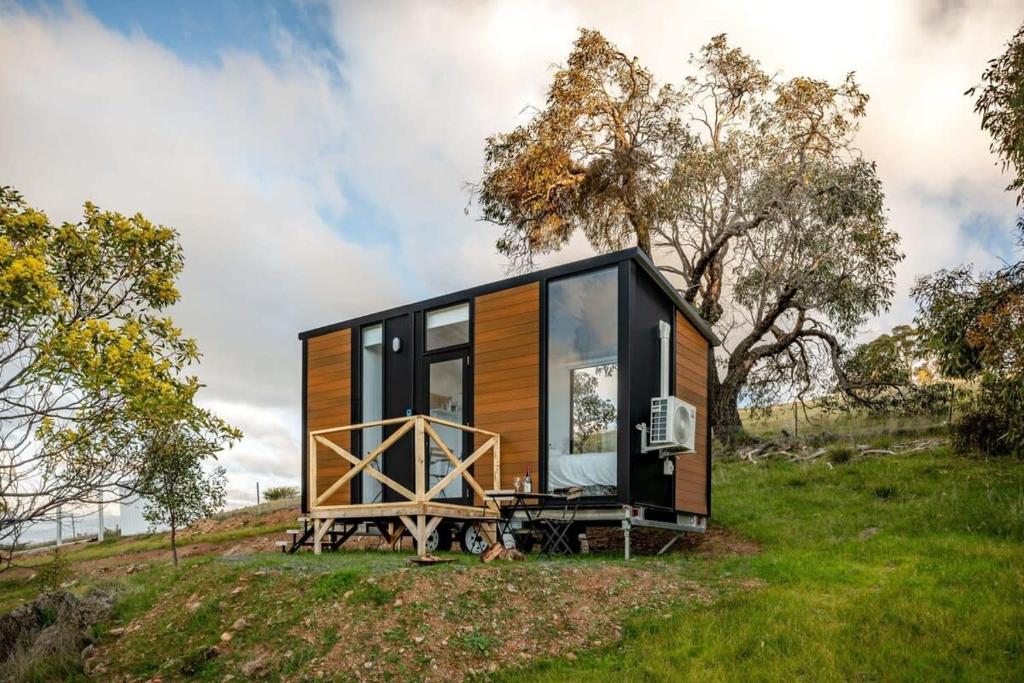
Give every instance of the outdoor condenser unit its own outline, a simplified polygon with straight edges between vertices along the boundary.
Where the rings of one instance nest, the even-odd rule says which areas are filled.
[[[642,423],[636,427],[642,432],[641,452],[660,451],[672,454],[695,451],[696,407],[676,397],[669,394],[669,374],[671,326],[662,320],[659,324],[659,333],[661,345],[661,377],[660,396],[651,399],[650,426]]]

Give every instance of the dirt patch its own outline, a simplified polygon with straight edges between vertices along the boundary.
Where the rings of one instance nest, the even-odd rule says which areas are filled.
[[[547,657],[566,656],[616,642],[620,637],[624,618],[636,610],[665,610],[687,601],[711,602],[711,590],[683,578],[671,566],[628,567],[619,565],[546,563],[535,560],[524,564],[432,571],[412,570],[370,579],[377,593],[389,596],[385,605],[375,606],[361,604],[354,614],[348,597],[318,612],[317,627],[337,629],[338,643],[324,656],[312,662],[304,677],[367,681],[411,679],[430,681],[454,681]]]
[[[677,541],[669,548],[668,553],[685,553],[698,555],[702,557],[713,558],[731,555],[747,555],[759,553],[761,549],[757,543],[737,537],[726,529],[712,526],[705,534],[689,533]],[[631,530],[631,553],[636,556],[647,555],[655,555],[675,536],[672,531],[642,527]],[[623,552],[624,538],[620,528],[588,528],[587,537],[589,548],[595,552]]]
[[[226,515],[200,520],[180,533],[183,538],[193,537],[197,535],[236,530],[251,527],[274,525],[293,524],[298,528],[297,518],[300,514],[298,508],[286,508],[263,513],[248,512],[225,514]]]

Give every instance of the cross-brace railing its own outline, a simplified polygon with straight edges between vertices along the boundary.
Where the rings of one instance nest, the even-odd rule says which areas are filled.
[[[318,430],[309,432],[309,448],[308,489],[311,501],[310,510],[314,513],[320,510],[334,510],[340,506],[328,504],[332,496],[364,472],[403,498],[399,502],[365,504],[354,506],[364,510],[385,511],[392,509],[416,540],[422,556],[426,539],[441,520],[440,515],[429,515],[431,503],[438,504],[438,498],[445,488],[460,476],[480,499],[484,507],[491,508],[497,515],[497,505],[485,492],[470,470],[475,463],[488,453],[492,454],[493,488],[500,488],[500,434],[427,415],[415,415],[405,417],[373,421]],[[412,490],[370,465],[375,462],[410,431],[414,432],[414,486]],[[361,459],[330,439],[330,436],[362,429],[397,425],[396,430]],[[327,448],[352,466],[320,494],[317,489],[318,445]],[[433,426],[439,425],[486,437],[485,441],[465,459],[458,459]],[[433,486],[427,490],[427,448],[431,444],[451,462],[453,468]],[[318,548],[325,524],[321,524],[314,536],[314,547]]]

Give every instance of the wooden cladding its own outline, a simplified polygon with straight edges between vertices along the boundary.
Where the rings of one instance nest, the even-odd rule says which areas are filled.
[[[350,424],[352,398],[351,329],[345,329],[308,339],[306,376],[307,382],[307,430],[312,431],[337,427]],[[314,444],[309,456],[316,459],[316,486],[309,493],[310,501],[315,501],[319,495],[348,471],[350,465],[330,449],[320,444]],[[323,504],[339,505],[351,503],[350,486],[343,486]],[[325,436],[345,450],[350,450],[351,442],[349,431]],[[303,437],[308,439],[308,433]]]
[[[484,456],[475,466],[476,477],[484,489],[511,488],[515,477],[523,477],[529,467],[535,489],[539,484],[539,460],[538,456],[540,391],[540,283],[529,284],[477,297],[474,304],[474,358],[473,362],[474,398],[474,426],[497,433],[501,436],[501,481],[498,487],[493,481],[490,456]],[[477,436],[477,448],[484,442]]]
[[[708,504],[707,485],[709,476],[707,431],[709,423],[708,380],[708,356],[709,344],[685,318],[678,310],[675,323],[676,396],[697,407],[697,422],[695,444],[696,453],[677,456],[675,475],[675,507],[680,511],[708,515]]]

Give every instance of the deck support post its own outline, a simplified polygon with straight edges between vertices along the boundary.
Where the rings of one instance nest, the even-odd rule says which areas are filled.
[[[328,530],[334,526],[335,519],[324,519],[316,518],[314,521],[314,555],[320,555],[322,548],[322,540]]]
[[[623,520],[622,525],[624,537],[624,558],[626,561],[630,561],[630,540],[631,524],[629,520]]]
[[[419,557],[425,557],[427,553],[426,548],[427,535],[426,528],[426,516],[421,514],[422,515],[417,515],[416,522],[416,533],[417,553]]]

